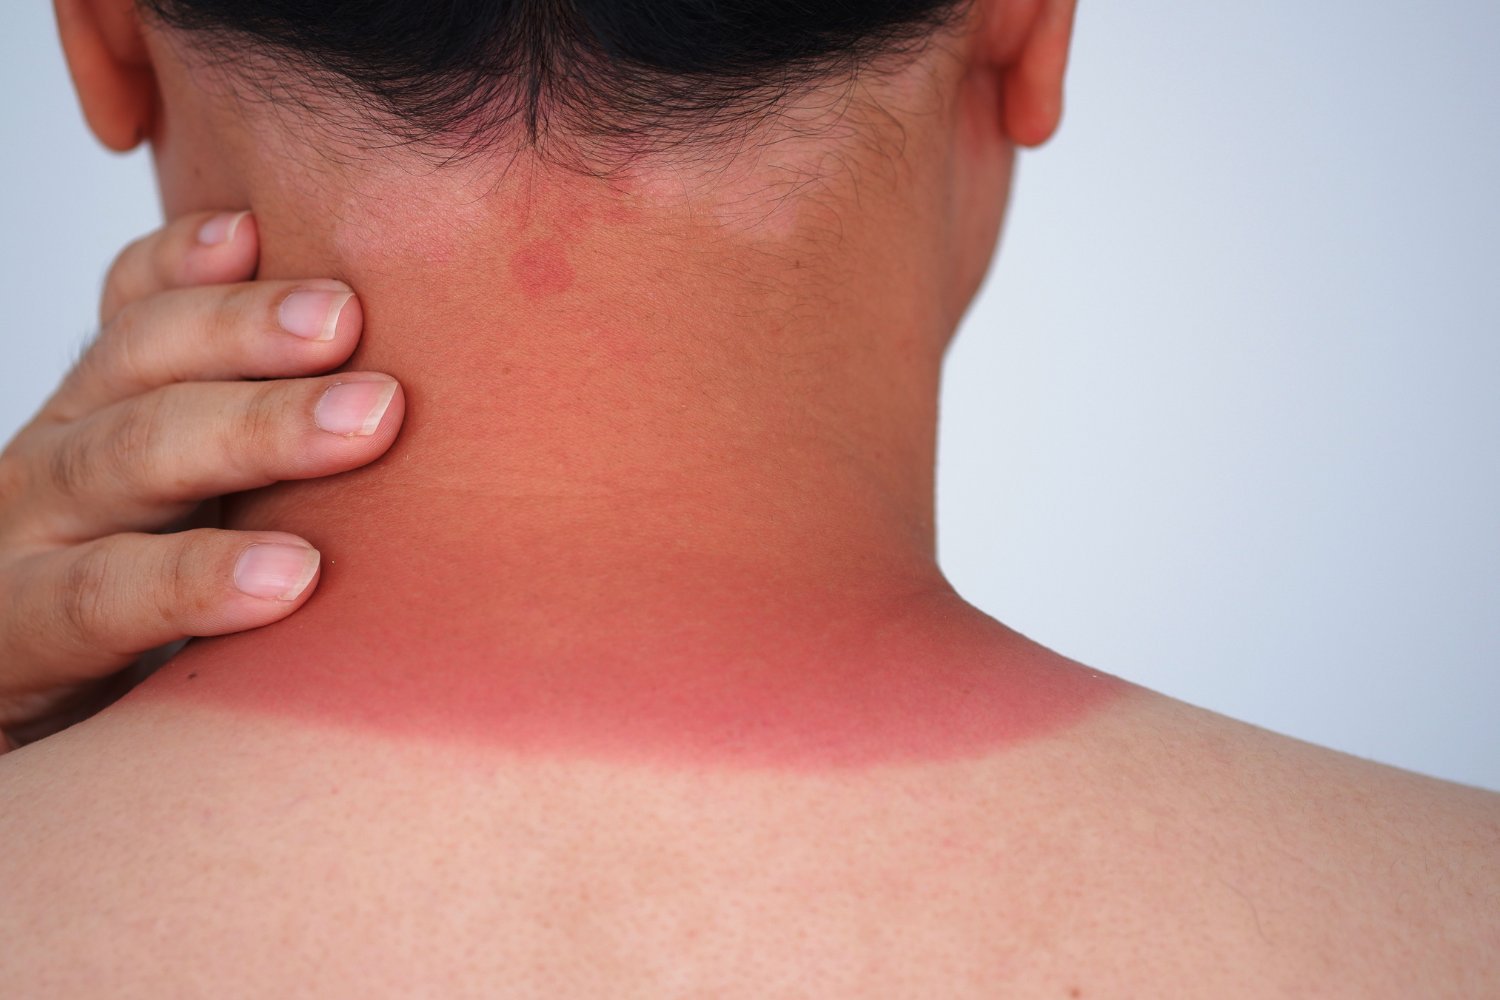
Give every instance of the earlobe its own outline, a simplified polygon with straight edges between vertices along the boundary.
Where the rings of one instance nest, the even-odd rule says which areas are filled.
[[[1077,0],[1040,0],[1021,46],[1005,69],[1002,77],[1004,130],[1015,144],[1031,147],[1042,145],[1056,132],[1062,116],[1064,83]]]
[[[55,0],[55,11],[62,45],[84,116],[98,140],[109,149],[121,152],[131,150],[152,133],[157,102],[156,81],[133,0]]]

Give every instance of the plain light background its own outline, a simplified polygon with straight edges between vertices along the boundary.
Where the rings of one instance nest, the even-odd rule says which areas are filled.
[[[1083,2],[1063,133],[1051,146],[1024,159],[1001,260],[949,357],[939,458],[941,560],[959,590],[989,613],[1063,653],[1176,697],[1294,736],[1431,774],[1500,789],[1500,165],[1500,4],[1484,0],[1421,5],[1382,0],[1265,0],[1249,3]],[[8,4],[0,37],[0,297],[0,438],[7,438],[42,401],[88,335],[105,265],[128,239],[158,225],[147,158],[114,158],[94,147],[75,109],[45,0]]]

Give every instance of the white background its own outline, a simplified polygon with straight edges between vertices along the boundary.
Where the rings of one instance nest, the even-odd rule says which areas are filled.
[[[1432,774],[1500,789],[1500,183],[1500,8],[1493,0],[1214,3],[1098,0],[1080,11],[1067,122],[1057,142],[1024,161],[1002,260],[949,357],[938,490],[943,563],[959,589],[982,608],[1058,651],[1177,697],[1298,737]],[[39,404],[88,333],[103,268],[126,240],[156,226],[157,208],[145,157],[113,158],[94,147],[75,111],[44,0],[16,0],[0,26],[0,437],[7,437]]]

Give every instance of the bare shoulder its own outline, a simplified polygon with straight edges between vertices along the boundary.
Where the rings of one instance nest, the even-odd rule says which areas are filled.
[[[1213,816],[1213,803],[1261,815],[1276,829],[1304,828],[1308,836],[1327,836],[1347,845],[1348,857],[1388,855],[1428,865],[1442,861],[1473,864],[1476,871],[1500,878],[1500,794],[1382,764],[1322,747],[1158,696],[1138,704],[1128,724],[1137,759],[1152,766],[1175,769],[1176,778],[1186,787],[1205,786],[1220,790],[1204,802],[1206,816]]]
[[[1319,995],[1500,996],[1500,795],[1382,765],[1285,737],[1156,695],[1144,695],[1092,728],[1077,747],[1075,788],[1089,790],[1091,821],[1112,831],[1116,862],[1139,873],[1137,891],[1156,899],[1158,915],[1170,914],[1185,944],[1223,934],[1220,946],[1261,954],[1257,975],[1282,974],[1275,986],[1290,991],[1299,977]]]
[[[500,981],[516,996],[1096,997],[1152,996],[1405,998],[1500,996],[1500,797],[1313,747],[1151,694],[1135,691],[1060,732],[970,758],[839,769],[735,769],[479,754],[229,716],[115,714],[0,762],[0,936],[18,996],[83,995],[171,994],[188,981],[240,982],[246,995],[493,996]]]

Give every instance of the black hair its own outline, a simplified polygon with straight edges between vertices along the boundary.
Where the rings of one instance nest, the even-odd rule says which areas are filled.
[[[214,60],[269,56],[257,64],[276,66],[336,87],[401,141],[435,143],[464,150],[511,133],[535,146],[555,134],[640,150],[711,141],[739,132],[773,111],[784,97],[840,71],[852,74],[873,58],[910,51],[964,9],[966,0],[315,0],[137,0],[148,17],[201,36]]]

